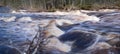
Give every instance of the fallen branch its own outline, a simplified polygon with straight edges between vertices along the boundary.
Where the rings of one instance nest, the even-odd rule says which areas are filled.
[[[45,38],[44,34],[45,36],[44,31],[45,28],[39,27],[39,29],[37,33],[29,45],[28,50],[27,49],[26,54],[36,54],[40,53],[44,54],[44,51],[43,53],[45,45],[48,43],[47,38]]]

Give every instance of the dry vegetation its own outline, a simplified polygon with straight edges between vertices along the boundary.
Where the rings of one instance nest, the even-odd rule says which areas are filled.
[[[27,9],[34,11],[32,10],[37,11],[48,11],[63,10],[69,10],[80,9],[95,10],[108,8],[113,9],[117,8],[118,10],[120,7],[120,0],[0,0],[0,5],[3,6],[7,6],[12,7],[12,8],[17,10],[20,9],[26,9],[29,10]]]

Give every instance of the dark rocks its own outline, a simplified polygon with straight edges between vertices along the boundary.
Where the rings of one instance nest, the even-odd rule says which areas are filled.
[[[21,54],[20,51],[19,51],[16,49],[8,46],[0,45],[0,54]]]
[[[59,37],[59,39],[61,42],[66,43],[71,46],[72,49],[70,50],[73,52],[81,52],[86,51],[91,49],[93,45],[94,45],[98,42],[99,38],[99,36],[93,33],[88,32],[84,31],[74,30],[76,31],[71,31],[66,33]]]
[[[120,48],[116,48],[112,47],[113,48],[106,49],[102,49],[98,50],[100,49],[94,51],[94,52],[91,53],[94,54],[120,54]]]
[[[119,41],[115,44],[117,48],[118,46],[120,49],[120,41]]]

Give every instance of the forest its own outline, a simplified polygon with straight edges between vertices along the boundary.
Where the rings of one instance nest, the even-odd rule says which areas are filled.
[[[48,11],[63,10],[72,10],[79,9],[92,10],[105,9],[109,8],[110,9],[117,9],[115,8],[120,9],[120,0],[0,0],[0,6],[7,6],[11,8],[16,10],[20,9],[24,9],[38,11]]]

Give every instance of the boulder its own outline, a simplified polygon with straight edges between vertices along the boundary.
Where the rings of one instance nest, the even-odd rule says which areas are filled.
[[[97,43],[100,38],[100,36],[90,32],[77,30],[74,30],[72,31],[67,32],[59,37],[59,40],[64,43],[71,46],[71,52],[76,52],[74,53],[78,52],[82,52],[87,51],[95,47],[92,47]]]

